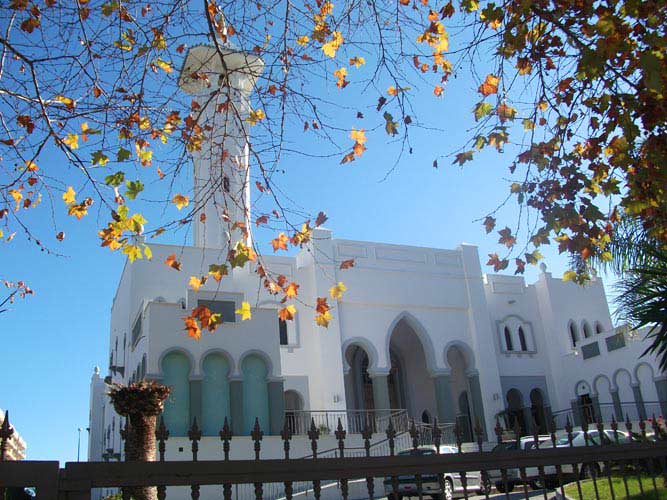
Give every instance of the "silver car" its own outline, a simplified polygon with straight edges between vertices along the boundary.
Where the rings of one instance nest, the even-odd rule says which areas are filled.
[[[443,472],[443,483],[442,488],[437,475],[426,474],[421,476],[421,491],[423,496],[429,496],[435,500],[448,500],[464,497],[464,490],[459,473]],[[415,476],[411,475],[397,477],[396,491],[391,477],[386,477],[383,483],[385,492],[389,500],[400,500],[406,497],[419,497]],[[482,484],[480,472],[466,472],[466,487],[468,494],[475,492],[482,494],[489,493],[492,487],[489,481]],[[419,455],[424,456],[437,454],[435,446],[422,446],[415,450],[408,450],[398,453],[399,456],[412,455]],[[456,454],[457,450],[454,446],[441,445],[439,449],[441,455]]]

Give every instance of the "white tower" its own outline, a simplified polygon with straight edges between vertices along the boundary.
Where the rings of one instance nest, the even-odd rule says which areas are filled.
[[[250,109],[249,97],[257,78],[261,73],[265,63],[257,56],[231,48],[202,45],[193,47],[189,50],[179,77],[179,86],[185,92],[192,95],[197,105],[192,112],[197,119],[203,139],[200,149],[193,151],[194,175],[194,195],[193,202],[196,213],[193,222],[194,246],[223,249],[243,238],[240,230],[230,231],[234,223],[244,223],[246,228],[250,229],[250,207],[248,117]]]

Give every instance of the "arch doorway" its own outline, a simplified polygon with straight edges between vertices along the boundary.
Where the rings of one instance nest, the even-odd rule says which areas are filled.
[[[523,409],[524,405],[523,400],[523,396],[518,389],[513,388],[508,391],[506,395],[508,423],[509,428],[513,430],[518,428],[520,435],[525,435],[527,430]]]
[[[350,368],[350,376],[352,383],[352,388],[353,396],[352,400],[354,409],[359,410],[370,410],[374,409],[373,387],[372,380],[368,373],[368,369],[370,361],[367,352],[361,347],[357,345],[352,345],[347,348],[345,355]]]
[[[407,409],[409,416],[419,422],[425,413],[430,416],[437,413],[434,384],[427,368],[427,350],[431,347],[424,345],[412,325],[410,319],[404,318],[397,322],[391,333],[389,347],[391,366],[388,380],[390,405],[392,409]]]
[[[305,434],[305,428],[303,411],[304,407],[303,399],[297,391],[293,390],[288,390],[284,392],[285,415],[285,419],[288,427],[293,434]]]
[[[531,409],[532,418],[538,430],[538,433],[543,434],[547,433],[547,418],[543,394],[541,390],[537,388],[533,388],[530,393]]]

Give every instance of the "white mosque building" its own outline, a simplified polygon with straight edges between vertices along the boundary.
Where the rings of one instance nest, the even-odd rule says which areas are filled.
[[[260,287],[254,269],[235,269],[218,284],[211,279],[197,292],[187,286],[185,277],[206,274],[209,265],[227,254],[228,228],[219,215],[222,195],[202,196],[213,184],[248,197],[248,144],[239,122],[248,111],[248,94],[263,63],[256,57],[225,50],[225,70],[207,46],[191,48],[181,77],[180,86],[203,106],[203,120],[211,125],[208,153],[194,156],[194,200],[207,215],[206,222],[194,224],[194,246],[151,245],[154,258],[125,264],[111,310],[108,371],[96,370],[91,381],[89,461],[121,459],[123,419],[115,413],[106,396],[107,383],[151,379],[173,387],[163,415],[169,433],[168,459],[190,459],[187,432],[195,417],[203,433],[199,458],[221,458],[219,432],[226,417],[235,436],[232,457],[248,457],[253,447],[248,436],[257,417],[264,434],[262,456],[282,456],[281,430],[286,420],[297,438],[314,418],[325,439],[340,418],[353,441],[365,421],[375,422],[379,434],[389,415],[426,424],[458,422],[469,440],[476,421],[492,441],[497,417],[528,428],[533,418],[543,431],[552,414],[561,427],[567,414],[576,424],[586,420],[667,415],[667,380],[651,357],[640,357],[647,345],[641,338],[614,327],[601,281],[596,278],[584,288],[551,276],[544,266],[536,282],[527,286],[522,277],[483,274],[476,246],[463,244],[451,250],[338,239],[328,229],[315,228],[312,240],[294,257],[264,256],[267,268],[300,284],[299,295],[305,304],[312,304],[339,280],[349,289],[335,305],[334,318],[326,329],[315,325],[313,309],[298,303],[294,321],[280,322],[277,312],[282,305]],[[213,334],[204,332],[199,342],[185,335],[181,318],[202,303],[223,315],[224,324]],[[238,119],[221,120],[215,110],[231,91],[240,112]],[[219,97],[187,75],[206,72],[211,82],[222,82]],[[232,220],[249,220],[248,201],[230,209]],[[252,304],[252,320],[242,321],[234,312],[244,300]],[[292,457],[308,455],[310,448],[306,438],[294,441]],[[234,163],[215,152],[223,130]],[[179,273],[162,262],[175,252],[183,266]],[[341,261],[355,259],[354,269],[339,270]]]

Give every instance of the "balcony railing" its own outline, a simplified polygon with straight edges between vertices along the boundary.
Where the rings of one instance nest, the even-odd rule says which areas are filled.
[[[406,432],[409,427],[409,420],[407,410],[403,409],[388,409],[384,410],[286,410],[285,415],[287,426],[294,435],[307,435],[312,423],[321,434],[334,434],[339,420],[343,428],[349,433],[362,433],[367,427],[372,433],[384,432],[391,421],[396,432]]]

